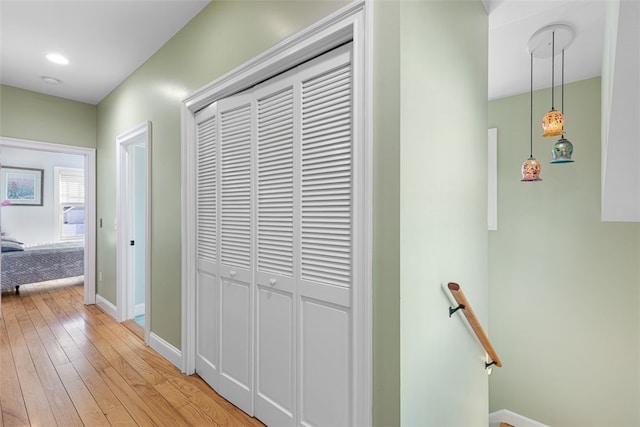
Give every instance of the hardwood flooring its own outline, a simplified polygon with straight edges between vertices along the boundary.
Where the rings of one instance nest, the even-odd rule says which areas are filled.
[[[186,376],[144,344],[140,338],[96,307],[83,305],[83,284],[59,285],[35,285],[21,286],[19,295],[2,293],[2,318],[0,322],[0,425],[5,426],[186,426],[263,426],[259,421],[245,414],[216,393],[196,375]]]

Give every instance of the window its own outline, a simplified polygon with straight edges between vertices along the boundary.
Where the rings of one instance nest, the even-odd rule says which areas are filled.
[[[56,167],[54,168],[56,196],[57,203],[56,216],[59,240],[80,240],[84,238],[85,222],[84,195],[84,171],[81,169],[76,169]]]

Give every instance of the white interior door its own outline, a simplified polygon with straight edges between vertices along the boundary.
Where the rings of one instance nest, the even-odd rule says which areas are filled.
[[[354,183],[353,172],[352,91],[351,44],[332,51],[300,67],[301,102],[300,171],[300,239],[297,253],[300,265],[298,289],[299,378],[298,382],[299,422],[304,425],[327,426],[345,426],[351,424],[353,407],[351,395],[354,364],[352,324],[353,244],[354,229],[353,206]]]
[[[257,126],[256,137],[257,156],[256,203],[256,268],[255,272],[256,290],[256,317],[255,416],[268,425],[286,426],[295,424],[296,398],[297,314],[296,310],[297,290],[294,274],[296,270],[294,250],[297,217],[295,207],[297,203],[295,167],[295,143],[299,126],[295,119],[297,73],[289,72],[262,85],[255,90]]]
[[[196,166],[197,187],[196,192],[196,264],[196,299],[197,303],[195,363],[198,374],[215,389],[218,389],[219,329],[220,304],[219,300],[220,288],[218,268],[219,241],[218,236],[218,164],[217,104],[214,104],[199,112],[196,118],[197,137]]]
[[[126,269],[126,319],[138,318],[140,322],[145,323],[145,293],[146,273],[145,269],[146,247],[146,181],[147,177],[146,170],[146,146],[142,141],[125,145],[126,156],[126,171],[127,175],[125,179],[126,184],[123,196],[126,200],[126,213],[123,224],[127,229],[128,242],[125,265]]]
[[[220,329],[219,392],[238,407],[249,414],[253,415],[253,285],[252,270],[253,266],[252,187],[252,111],[251,94],[246,94],[224,99],[218,102],[218,118],[220,149],[220,224],[219,228],[220,244],[220,292],[218,302],[220,306]]]

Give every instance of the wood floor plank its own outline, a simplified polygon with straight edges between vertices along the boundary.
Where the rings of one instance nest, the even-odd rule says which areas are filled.
[[[76,347],[75,349],[70,348],[66,350],[73,366],[87,388],[89,390],[110,423],[114,425],[134,425],[135,421],[113,391],[109,387],[80,350]]]
[[[56,425],[56,421],[45,394],[29,352],[16,317],[16,313],[20,313],[22,309],[22,303],[17,298],[8,304],[3,303],[3,315],[5,322],[7,333],[12,350],[15,367],[22,391],[22,394],[29,419],[32,424],[45,426]],[[19,305],[20,310],[15,309]]]
[[[70,362],[69,364],[59,366],[56,368],[67,392],[70,396],[84,425],[93,426],[109,426],[110,424],[92,395]]]
[[[2,420],[0,425],[7,426],[22,426],[30,424],[22,395],[22,390],[18,378],[9,341],[5,328],[4,318],[0,318],[0,371],[2,374],[0,377],[0,403]]]
[[[24,339],[29,351],[44,393],[52,411],[57,421],[58,425],[70,426],[81,426],[83,425],[47,353],[43,345],[27,312],[30,306],[28,297],[23,300],[25,311],[17,315],[18,320]]]

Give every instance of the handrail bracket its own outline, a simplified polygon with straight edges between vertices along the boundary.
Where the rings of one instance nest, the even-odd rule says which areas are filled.
[[[467,307],[463,304],[459,304],[456,308],[449,307],[449,317],[453,317],[451,316],[457,311],[461,309],[463,310]]]

